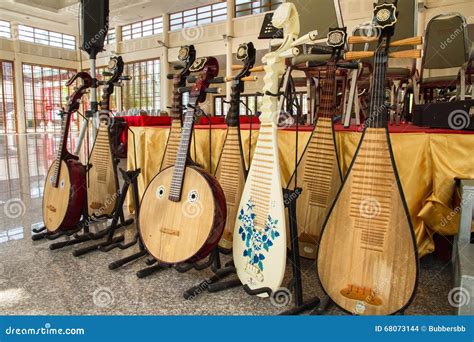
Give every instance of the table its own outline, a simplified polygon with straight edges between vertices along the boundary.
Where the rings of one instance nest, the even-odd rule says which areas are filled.
[[[459,224],[459,213],[453,210],[452,198],[456,188],[455,178],[474,179],[474,154],[472,150],[474,143],[474,132],[419,128],[408,124],[397,126],[390,126],[390,134],[396,163],[415,231],[420,257],[434,251],[433,234],[453,235],[457,233]],[[138,166],[143,170],[139,180],[139,190],[142,195],[146,185],[157,172],[161,162],[169,129],[165,127],[132,127],[135,134]],[[191,145],[191,157],[200,165],[212,173],[215,171],[226,133],[226,124],[213,125],[209,131],[209,125],[196,125],[195,133]],[[287,184],[293,172],[295,163],[296,130],[292,127],[280,129],[278,133],[280,162],[283,186]],[[345,130],[341,125],[336,125],[336,137],[343,174],[347,171],[361,136],[360,128],[354,127]],[[249,123],[241,126],[246,165],[255,147],[259,124],[253,123],[251,131]],[[298,156],[300,157],[313,129],[309,126],[300,126],[298,134]],[[128,168],[134,167],[133,148],[128,149]],[[132,142],[131,133],[128,142]]]

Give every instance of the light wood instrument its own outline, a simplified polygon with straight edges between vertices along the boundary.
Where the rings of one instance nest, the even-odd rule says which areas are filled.
[[[227,218],[222,237],[218,245],[225,251],[230,251],[232,248],[232,241],[234,228],[241,197],[247,173],[244,156],[242,148],[242,142],[240,132],[240,97],[244,89],[244,82],[251,79],[250,72],[255,62],[256,51],[252,43],[244,43],[239,46],[237,53],[237,59],[243,63],[243,69],[235,76],[231,77],[231,95],[230,108],[226,118],[228,128],[221,155],[219,159],[215,175],[222,187],[226,198],[227,210]]]
[[[178,58],[184,64],[179,72],[172,75],[168,75],[168,79],[172,79],[173,83],[173,98],[170,116],[171,116],[171,125],[164,153],[159,171],[175,164],[177,154],[181,138],[182,116],[183,112],[182,101],[182,93],[178,90],[186,84],[186,79],[190,73],[189,69],[195,61],[196,55],[195,47],[192,45],[187,46],[182,46],[179,51]]]
[[[66,84],[67,87],[74,83],[78,78],[82,79],[83,83],[69,98],[66,110],[61,113],[61,119],[62,133],[61,144],[58,149],[56,158],[50,167],[46,176],[42,206],[44,224],[48,231],[52,232],[60,230],[69,230],[75,228],[81,218],[86,202],[86,173],[85,166],[81,164],[78,157],[70,153],[67,148],[68,139],[71,115],[79,109],[80,99],[93,83],[91,76],[85,72],[79,72],[72,77]]]
[[[189,71],[194,72],[200,72],[200,76],[192,87],[188,107],[184,119],[180,144],[177,154],[175,165],[164,169],[154,177],[146,189],[141,202],[140,208],[139,229],[142,240],[147,250],[154,258],[163,263],[173,264],[187,261],[191,262],[199,260],[205,257],[217,246],[222,234],[226,219],[226,202],[224,192],[215,178],[199,167],[190,164],[189,149],[197,104],[205,101],[210,80],[217,76],[219,67],[217,61],[214,57],[197,58]]]
[[[385,103],[385,81],[388,56],[387,52],[396,20],[396,0],[395,3],[381,3],[374,7],[374,22],[381,32],[377,50],[375,54],[373,80],[371,90],[370,116],[366,121],[361,139],[344,181],[323,227],[318,253],[318,274],[323,289],[336,304],[343,309],[354,314],[365,315],[393,314],[405,308],[413,299],[417,283],[418,263],[416,244],[413,229],[396,166],[387,127],[388,113]]]
[[[238,276],[243,285],[252,290],[264,288],[269,288],[273,291],[277,291],[281,285],[284,276],[286,263],[286,226],[277,141],[277,126],[279,114],[278,98],[279,78],[283,75],[285,68],[285,61],[281,54],[289,49],[292,42],[297,38],[299,31],[299,20],[296,8],[293,3],[284,3],[274,12],[272,22],[275,27],[283,29],[284,33],[283,43],[277,50],[267,53],[263,58],[265,74],[264,78],[263,99],[260,118],[261,123],[256,148],[240,202],[238,216],[234,227],[233,250],[233,259]],[[267,297],[268,293],[261,293],[260,297]]]
[[[342,176],[339,164],[339,157],[337,152],[333,119],[336,109],[336,75],[337,63],[344,48],[346,39],[346,27],[341,29],[335,28],[328,31],[327,45],[333,48],[332,54],[325,68],[325,78],[321,80],[321,90],[319,111],[314,129],[297,167],[290,180],[288,187],[292,189],[301,188],[302,192],[299,197],[296,212],[300,249],[300,256],[316,259],[317,244],[324,221],[342,183]]]
[[[399,40],[390,42],[390,47],[397,47],[411,45],[415,46],[423,44],[423,37],[421,36],[415,36],[417,37],[412,37]],[[375,37],[356,36],[352,36],[348,38],[348,42],[351,44],[363,44],[373,42],[377,42],[378,38],[374,36]]]
[[[118,176],[116,172],[115,158],[112,152],[112,144],[111,140],[110,129],[113,123],[113,118],[110,113],[110,99],[113,93],[116,83],[120,82],[124,67],[122,57],[111,57],[108,65],[108,69],[104,76],[110,76],[109,80],[99,82],[103,85],[99,116],[99,124],[96,137],[89,158],[89,169],[87,175],[87,188],[88,212],[90,216],[99,217],[107,217],[112,215],[119,195],[119,185]]]

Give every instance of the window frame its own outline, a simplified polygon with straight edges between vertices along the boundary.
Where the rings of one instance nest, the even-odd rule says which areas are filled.
[[[182,29],[213,23],[225,20],[227,19],[227,1],[222,1],[216,3],[200,6],[172,13],[169,14],[169,21],[170,31],[176,31]],[[209,8],[209,10],[202,10],[205,8]],[[220,11],[225,13],[215,13]]]
[[[163,16],[158,16],[160,17],[156,17],[135,22],[122,26],[122,41],[137,39],[148,37],[162,33],[163,33]],[[151,33],[144,36],[144,32]],[[144,25],[144,23],[148,22],[151,21],[151,24],[148,23]],[[145,31],[143,27],[147,27]],[[148,26],[150,26],[150,29],[148,29]],[[135,32],[134,34],[134,30],[138,30]],[[138,36],[134,36],[135,33]]]
[[[235,18],[263,13],[275,10],[279,6],[284,2],[281,0],[261,0],[257,1],[247,0],[241,0],[247,2],[238,3],[239,0],[236,0],[234,7]],[[243,7],[248,6],[247,9]],[[250,13],[244,13],[248,11]]]
[[[18,39],[26,42],[60,48],[73,51],[77,49],[77,42],[75,36],[53,31],[48,30],[31,26],[19,24],[18,29]]]

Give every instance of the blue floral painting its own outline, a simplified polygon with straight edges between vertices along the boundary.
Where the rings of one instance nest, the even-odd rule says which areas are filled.
[[[256,266],[263,272],[265,256],[264,251],[268,252],[274,244],[274,240],[280,236],[280,234],[275,227],[278,223],[278,219],[273,219],[269,214],[266,221],[264,229],[255,229],[255,223],[254,225],[256,214],[252,212],[254,205],[250,199],[246,205],[246,209],[242,208],[239,213],[238,218],[241,224],[239,228],[239,233],[243,241],[245,241],[245,249],[243,252],[243,256],[248,258],[250,264]]]

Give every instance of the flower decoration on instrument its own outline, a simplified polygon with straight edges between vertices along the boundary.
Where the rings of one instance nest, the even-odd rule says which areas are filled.
[[[274,240],[280,236],[280,234],[277,229],[278,219],[273,219],[269,214],[268,216],[263,229],[255,227],[255,221],[256,215],[253,211],[254,204],[249,200],[247,204],[247,210],[241,209],[238,218],[241,223],[239,231],[242,241],[245,241],[245,249],[243,252],[243,256],[248,258],[248,264],[255,266],[261,271],[263,271],[265,257],[264,253],[269,251],[274,244]]]

